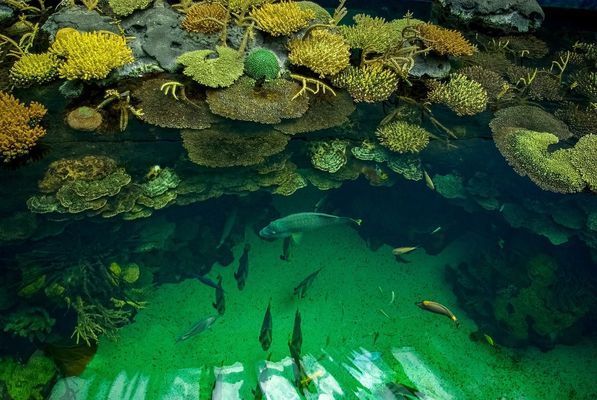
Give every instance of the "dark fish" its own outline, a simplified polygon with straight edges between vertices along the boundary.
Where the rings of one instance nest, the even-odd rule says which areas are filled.
[[[294,294],[299,296],[300,298],[304,298],[305,295],[307,290],[312,284],[315,279],[323,268],[323,267],[308,275],[304,280],[300,282],[298,286],[294,288]]]
[[[211,327],[214,323],[217,320],[218,316],[212,316],[200,321],[192,327],[189,331],[178,338],[176,340],[177,343],[188,339],[203,332]]]
[[[238,208],[234,208],[228,216],[227,216],[219,242],[216,248],[217,249],[219,249],[224,243],[229,236],[235,224],[238,212]]]
[[[290,250],[292,245],[292,237],[288,237],[284,238],[283,245],[283,251],[281,256],[280,254],[280,259],[285,261],[289,261],[290,254]]]
[[[420,302],[414,303],[420,308],[434,313],[446,316],[452,320],[455,324],[457,328],[460,323],[456,317],[448,308],[441,304],[433,301],[424,300]]]
[[[218,286],[213,280],[206,276],[200,275],[198,275],[196,276],[199,281],[204,284],[217,290]]]
[[[216,296],[215,303],[212,303],[213,307],[217,310],[219,315],[223,315],[225,311],[225,304],[224,291],[222,287],[222,278],[220,274],[218,277],[218,283],[215,292]]]
[[[246,243],[244,247],[243,253],[240,258],[238,270],[234,273],[234,277],[237,282],[238,289],[241,290],[243,289],[246,283],[246,278],[247,280],[249,270],[248,255],[250,248],[250,244]]]
[[[298,308],[295,314],[293,332],[291,340],[289,342],[289,348],[291,356],[297,365],[300,365],[300,358],[302,343],[301,318],[300,312]]]
[[[265,313],[259,336],[259,340],[261,344],[263,350],[266,351],[270,348],[272,341],[272,327],[271,306],[271,298]]]
[[[328,226],[341,224],[354,223],[361,226],[362,221],[358,219],[354,219],[346,217],[340,217],[327,214],[311,212],[303,212],[289,215],[271,222],[259,232],[260,236],[264,238],[283,238],[299,234],[303,232],[314,230]]]

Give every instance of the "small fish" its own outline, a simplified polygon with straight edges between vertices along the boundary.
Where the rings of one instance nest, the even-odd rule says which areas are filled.
[[[206,276],[202,275],[196,275],[197,279],[202,283],[206,285],[215,289],[219,288],[218,287],[218,286],[213,280]]]
[[[318,200],[314,207],[314,212],[320,212],[327,201],[328,197],[328,194],[325,194]]]
[[[214,324],[218,317],[219,316],[211,316],[202,320],[197,323],[186,333],[176,339],[176,343],[187,340],[188,339],[203,332],[208,329]]]
[[[221,236],[218,244],[216,248],[217,249],[219,249],[225,242],[229,236],[236,222],[237,215],[238,213],[238,209],[234,208],[227,217],[225,221]]]
[[[237,286],[239,290],[243,290],[246,283],[246,280],[248,276],[249,268],[248,255],[250,248],[250,244],[246,243],[244,247],[243,252],[239,260],[239,265],[238,270],[234,273],[234,277],[237,282]]]
[[[413,247],[399,247],[395,248],[392,250],[392,254],[398,256],[406,254],[411,252],[417,249],[418,247],[419,246],[415,246]]]
[[[298,310],[298,308],[295,314],[293,332],[292,337],[288,344],[289,344],[289,348],[291,356],[297,365],[300,365],[300,357],[302,345],[301,317],[300,311]]]
[[[280,255],[280,259],[285,261],[289,261],[290,254],[290,250],[292,246],[292,241],[293,243],[292,237],[285,237],[283,241],[283,248],[282,255]]]
[[[445,306],[437,302],[424,300],[420,302],[415,303],[419,308],[438,314],[446,316],[452,320],[455,324],[457,328],[460,324],[458,320],[454,314]]]
[[[302,281],[300,282],[298,286],[294,288],[294,294],[299,296],[299,298],[304,298],[305,295],[307,290],[312,284],[315,279],[323,268],[324,267],[322,267],[317,270],[309,275]]]
[[[336,216],[327,214],[311,212],[304,212],[289,215],[271,222],[259,232],[260,236],[267,239],[272,238],[284,238],[304,232],[310,231],[333,225],[344,224],[352,224],[361,225],[362,220]]]
[[[224,291],[222,287],[222,279],[221,275],[218,275],[218,283],[215,292],[216,296],[215,303],[212,303],[212,306],[217,310],[219,315],[223,315],[225,311],[225,304]]]
[[[493,347],[495,347],[495,342],[493,338],[489,335],[487,334],[483,334],[484,337],[487,343]]]
[[[263,350],[266,351],[270,348],[272,341],[272,327],[271,304],[271,298],[265,313],[260,332],[259,339]]]
[[[440,226],[436,227],[430,234],[434,234],[440,232],[442,229],[442,227]]]
[[[505,207],[505,203],[501,204],[498,211],[500,212],[504,212],[503,211]]]
[[[435,186],[431,178],[426,171],[423,171],[424,175],[425,182],[428,187],[432,190],[435,190]]]

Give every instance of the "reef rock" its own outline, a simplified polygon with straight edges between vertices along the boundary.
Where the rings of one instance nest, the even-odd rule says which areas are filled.
[[[49,34],[51,42],[53,41],[56,33],[59,29],[67,27],[73,28],[79,31],[86,32],[97,31],[101,30],[119,33],[117,26],[113,24],[111,18],[100,15],[96,10],[89,10],[82,6],[76,6],[72,7],[64,7],[52,14],[44,24],[41,29]]]
[[[478,26],[478,27],[505,32],[527,32],[539,28],[545,18],[545,14],[536,0],[435,0],[434,5],[434,13],[440,20],[452,23]]]

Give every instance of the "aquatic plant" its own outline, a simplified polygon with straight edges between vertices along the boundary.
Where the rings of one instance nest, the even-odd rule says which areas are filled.
[[[476,51],[476,47],[469,42],[459,31],[447,29],[431,23],[425,23],[423,24],[418,24],[416,28],[425,45],[440,55],[461,56],[470,56]]]
[[[41,400],[47,397],[47,392],[52,381],[57,374],[57,370],[52,360],[48,358],[38,351],[33,354],[24,364],[17,361],[12,358],[4,357],[0,359],[0,382],[2,382],[8,396],[14,400]]]
[[[300,7],[296,2],[285,1],[273,4],[267,3],[258,8],[254,8],[249,14],[257,23],[258,28],[268,33],[273,36],[286,36],[308,26],[309,21],[315,18],[315,13],[309,9]]]
[[[330,173],[334,173],[338,171],[347,164],[348,160],[347,154],[347,150],[349,143],[347,140],[337,139],[329,141],[315,141],[310,143],[309,150],[311,163],[316,169]]]
[[[96,109],[84,106],[75,109],[68,113],[66,120],[67,124],[73,129],[83,131],[94,131],[99,128],[103,121],[102,115]]]
[[[280,70],[279,62],[275,54],[270,50],[262,48],[253,49],[246,57],[244,61],[244,71],[246,75],[256,80],[264,79],[271,80],[279,77]]]
[[[114,13],[120,16],[127,16],[133,13],[134,11],[146,8],[150,3],[151,5],[152,0],[109,0],[109,4]]]
[[[349,66],[338,74],[332,77],[332,82],[335,86],[346,89],[356,102],[380,102],[388,99],[397,88],[399,80],[398,75],[392,71],[383,67],[378,64],[369,64],[362,67]]]
[[[182,27],[186,30],[192,32],[197,32],[207,34],[211,34],[219,32],[226,26],[228,17],[228,12],[224,6],[218,2],[202,2],[193,4],[186,12],[184,20],[182,22]]]
[[[235,50],[227,47],[217,46],[215,52],[211,50],[198,50],[185,53],[177,58],[177,62],[185,66],[183,73],[202,85],[214,88],[231,86],[243,73],[244,69],[243,57]],[[212,58],[217,52],[218,58]]]
[[[40,85],[51,81],[57,76],[58,72],[59,62],[56,56],[51,53],[46,53],[36,54],[28,53],[20,57],[13,65],[10,70],[10,80],[15,86],[22,87],[27,87],[33,85]]]
[[[50,48],[51,52],[63,60],[59,67],[59,76],[70,80],[79,79],[83,80],[104,79],[113,69],[134,61],[132,50],[128,45],[125,37],[106,31],[80,32],[72,28],[62,28],[57,33],[54,41]]]
[[[45,309],[38,307],[23,307],[9,314],[3,322],[4,326],[3,331],[19,337],[25,338],[32,342],[36,341],[43,341],[51,331],[56,321],[48,313]]]
[[[440,83],[436,81],[429,81],[430,90],[428,94],[428,100],[433,103],[440,103],[446,105],[458,115],[460,116],[477,114],[485,110],[488,100],[488,96],[486,91],[481,84],[468,78],[464,75],[457,73],[450,76],[449,82]]]
[[[13,96],[11,94],[0,91],[0,156],[4,162],[9,162],[20,156],[27,154],[36,145],[38,140],[46,134],[45,129],[39,125],[40,120],[45,116],[47,110],[41,103],[33,102],[26,106]]]
[[[486,69],[480,66],[470,66],[458,70],[457,72],[465,76],[469,79],[477,82],[486,90],[489,101],[495,101],[508,95],[509,88],[505,79],[499,74],[491,70]]]
[[[307,37],[291,40],[288,45],[289,53],[288,57],[291,63],[299,65],[305,66],[315,72],[321,77],[328,75],[335,75],[349,65],[350,51],[350,47],[346,42],[341,35],[332,32],[324,29],[311,30]]]
[[[389,149],[398,153],[417,153],[424,149],[429,142],[430,133],[420,126],[401,121],[395,121],[378,127],[376,131],[376,135],[381,144]]]
[[[230,87],[220,90],[208,90],[207,95],[207,102],[213,113],[232,119],[257,122],[267,124],[276,124],[287,118],[297,118],[303,115],[308,109],[308,98],[304,95],[292,100],[296,93],[300,90],[300,86],[294,82],[283,79],[277,79],[267,82],[256,88],[256,80],[243,76]]]

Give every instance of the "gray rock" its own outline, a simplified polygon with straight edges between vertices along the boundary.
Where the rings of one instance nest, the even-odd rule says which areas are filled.
[[[450,73],[451,67],[449,60],[447,58],[429,54],[424,56],[420,55],[415,57],[415,63],[412,69],[410,70],[409,75],[420,78],[420,77],[425,76],[438,79],[445,78]]]
[[[496,30],[503,32],[525,32],[539,28],[545,18],[545,14],[536,0],[434,0],[434,13],[441,20]]]
[[[41,29],[49,34],[51,42],[53,41],[56,33],[60,28],[71,27],[79,31],[88,32],[102,30],[119,33],[117,28],[109,17],[101,15],[94,10],[90,11],[80,5],[73,7],[63,7],[49,17]]]

